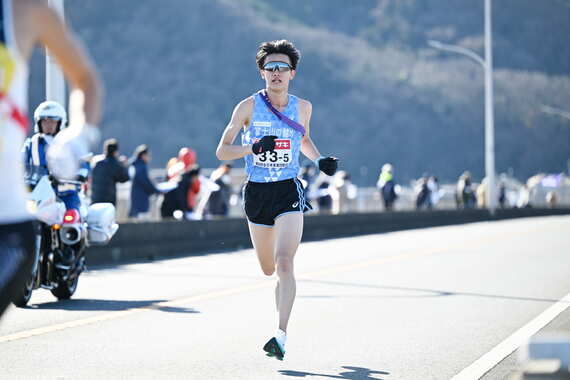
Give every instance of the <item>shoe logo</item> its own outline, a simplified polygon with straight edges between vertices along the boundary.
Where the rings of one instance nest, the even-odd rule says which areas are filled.
[[[298,201],[292,204],[292,206],[293,208],[298,207],[299,203]]]

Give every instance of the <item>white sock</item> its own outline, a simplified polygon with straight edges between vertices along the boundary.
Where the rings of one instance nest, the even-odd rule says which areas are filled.
[[[282,330],[278,328],[276,331],[275,336],[276,339],[283,349],[284,349],[287,337],[285,332]]]

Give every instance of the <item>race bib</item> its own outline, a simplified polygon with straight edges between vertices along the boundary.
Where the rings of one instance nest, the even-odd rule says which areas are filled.
[[[288,166],[292,160],[291,143],[291,139],[275,139],[275,149],[272,151],[268,151],[254,156],[254,165],[259,167],[268,168],[284,168]]]

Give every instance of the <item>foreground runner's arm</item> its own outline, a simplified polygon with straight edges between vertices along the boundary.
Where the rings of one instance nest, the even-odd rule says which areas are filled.
[[[35,3],[31,15],[32,25],[36,25],[36,32],[37,40],[46,47],[55,58],[63,71],[72,88],[69,100],[70,127],[58,134],[48,153],[48,162],[51,172],[58,177],[65,178],[72,178],[76,173],[80,159],[89,153],[89,148],[99,140],[99,132],[97,126],[101,118],[102,103],[101,99],[103,91],[97,73],[81,43],[74,36],[54,10],[43,3]]]
[[[234,142],[241,129],[247,125],[253,111],[253,97],[248,97],[236,106],[233,112],[229,123],[223,133],[216,151],[217,158],[222,161],[238,159],[252,153],[252,145],[233,145]]]
[[[47,5],[41,3],[34,7],[34,12],[31,13],[32,21],[35,25],[41,25],[41,30],[37,31],[38,41],[47,48],[57,61],[71,86],[71,93],[69,101],[70,115],[70,125],[74,125],[82,122],[95,126],[100,122],[102,107],[102,87],[95,69],[83,46],[70,29],[69,30],[56,12]],[[84,104],[79,104],[82,100],[78,95],[73,96],[78,92],[82,93],[84,100]],[[81,115],[73,115],[71,111],[77,112],[79,107]],[[84,113],[84,120],[75,121],[74,117],[81,118]]]

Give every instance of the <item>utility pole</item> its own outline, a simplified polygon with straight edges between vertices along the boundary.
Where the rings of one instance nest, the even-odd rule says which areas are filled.
[[[449,51],[465,55],[480,64],[484,68],[485,104],[485,146],[484,150],[485,154],[485,175],[487,179],[486,204],[491,214],[495,215],[497,204],[495,161],[494,126],[493,74],[492,51],[492,37],[491,0],[484,0],[485,46],[485,57],[484,59],[476,53],[469,49],[459,46],[447,44],[432,40],[427,43],[432,47],[440,50]]]
[[[56,61],[46,49],[46,100],[50,100],[58,102],[66,109],[66,97],[65,82],[63,73]],[[49,0],[49,4],[58,14],[65,21],[64,12],[64,7],[63,0]]]
[[[485,0],[485,169],[487,180],[486,203],[491,214],[494,215],[496,211],[497,200],[496,193],[494,131],[494,112],[493,89],[493,70],[492,47],[492,35],[491,0]]]

